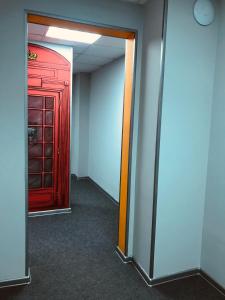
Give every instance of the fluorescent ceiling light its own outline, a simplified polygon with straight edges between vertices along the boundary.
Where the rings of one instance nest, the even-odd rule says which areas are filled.
[[[96,41],[101,37],[101,35],[92,33],[85,32],[74,30],[67,29],[63,28],[53,27],[50,26],[46,34],[47,38],[48,37],[65,40],[70,41],[80,42],[81,43],[92,44]]]

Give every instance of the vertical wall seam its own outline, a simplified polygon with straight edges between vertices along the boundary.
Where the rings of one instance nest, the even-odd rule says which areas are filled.
[[[160,148],[161,126],[162,110],[163,102],[163,98],[164,76],[165,63],[166,41],[167,20],[168,16],[168,0],[164,0],[163,23],[162,33],[161,50],[161,70],[160,87],[158,105],[157,128],[156,133],[155,156],[154,179],[153,203],[152,218],[151,238],[150,253],[150,269],[149,274],[150,278],[154,278],[154,267],[155,249],[156,229],[157,209],[158,187],[159,160],[160,152]]]

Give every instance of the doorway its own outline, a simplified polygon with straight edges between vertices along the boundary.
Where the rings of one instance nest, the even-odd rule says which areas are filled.
[[[123,115],[122,143],[121,152],[120,190],[119,197],[119,213],[118,236],[118,249],[123,255],[127,255],[127,244],[128,222],[129,191],[129,184],[130,152],[132,116],[133,94],[133,88],[135,53],[135,32],[124,30],[120,28],[108,28],[94,25],[78,23],[64,20],[47,17],[39,15],[28,14],[27,21],[30,23],[49,26],[54,26],[60,28],[65,28],[99,34],[107,36],[122,38],[126,39],[125,64],[125,77],[124,92]],[[66,175],[69,177],[69,167]],[[43,156],[43,160],[48,159]],[[42,101],[46,101],[44,98]],[[52,188],[54,191],[54,185]],[[36,132],[31,128],[32,131]],[[58,142],[52,141],[54,143]]]

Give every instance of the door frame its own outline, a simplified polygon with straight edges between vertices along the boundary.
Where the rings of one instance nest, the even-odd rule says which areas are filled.
[[[137,31],[123,28],[97,24],[91,24],[87,22],[79,22],[58,18],[52,17],[34,12],[27,12],[27,23],[32,23],[41,25],[61,27],[71,29],[91,32],[100,34],[106,36],[118,38],[122,38],[126,40],[125,61],[125,80],[124,87],[123,110],[123,120],[122,133],[121,154],[120,177],[119,211],[118,232],[118,244],[117,248],[122,255],[127,256],[128,252],[129,217],[130,191],[131,169],[131,157],[132,146],[133,124],[134,96],[136,56],[137,35]]]

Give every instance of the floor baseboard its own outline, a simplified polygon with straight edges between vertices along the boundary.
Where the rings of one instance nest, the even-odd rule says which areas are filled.
[[[116,246],[116,248],[115,252],[122,261],[122,262],[126,264],[129,263],[133,263],[133,258],[128,256],[125,256],[121,251],[118,246],[117,248]]]
[[[154,279],[150,279],[150,284],[151,286],[155,286],[167,283],[178,280],[184,279],[189,277],[198,276],[200,275],[200,269],[196,268],[197,269],[192,269],[185,271],[177,273],[171,275],[158,278]]]
[[[151,280],[149,276],[148,275],[138,263],[133,259],[133,265],[134,267],[137,271],[141,277],[143,281],[148,285],[146,286],[152,287],[151,282]]]
[[[107,192],[98,184],[90,177],[88,176],[78,177],[77,175],[73,174],[72,173],[72,177],[76,177],[74,178],[79,181],[82,180],[88,180],[90,182],[103,193],[116,205],[119,206],[119,202],[117,201]]]
[[[216,289],[224,296],[225,296],[225,288],[223,287],[219,284],[206,273],[205,271],[201,270],[200,271],[200,276],[205,280],[212,286]]]
[[[75,179],[78,181],[83,180],[89,180],[89,177],[87,176],[79,177],[75,175]]]
[[[178,273],[171,275],[154,279],[150,278],[148,275],[142,268],[134,259],[133,257],[127,257],[122,253],[118,247],[117,247],[115,252],[116,252],[118,256],[125,264],[130,263],[131,263],[140,275],[145,282],[149,287],[154,287],[171,282],[195,276],[200,276],[216,289],[224,296],[225,296],[225,288],[224,288],[213,279],[205,272],[202,270],[197,268]]]
[[[87,177],[87,181],[88,179],[92,184],[96,186],[96,188],[97,188],[109,198],[115,205],[119,206],[119,202],[118,202],[107,192],[99,185],[91,178],[89,177]]]
[[[30,212],[28,214],[29,217],[35,217],[48,216],[53,215],[66,214],[71,213],[71,208],[63,208],[65,209],[60,209],[48,210],[44,211]]]
[[[30,268],[29,271],[29,275],[22,278],[0,282],[0,289],[5,288],[18,286],[29,285],[31,282]]]

